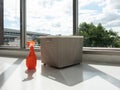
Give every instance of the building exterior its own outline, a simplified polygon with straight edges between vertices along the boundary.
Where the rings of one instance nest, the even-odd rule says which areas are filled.
[[[16,45],[20,45],[20,30],[11,29],[5,28],[4,29],[4,45],[11,45],[15,44]],[[26,35],[27,42],[29,40],[33,40],[34,39],[35,40],[41,36],[46,36],[49,34],[39,33],[35,32],[27,31],[27,37]]]

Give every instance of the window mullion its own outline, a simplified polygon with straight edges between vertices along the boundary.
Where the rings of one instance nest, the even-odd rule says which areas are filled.
[[[20,44],[22,49],[25,49],[26,44],[25,46],[26,42],[26,0],[20,0],[20,40],[21,40]]]
[[[73,35],[77,35],[78,33],[78,0],[73,0]]]
[[[4,19],[3,15],[4,9],[3,11],[4,7],[4,0],[0,0],[0,45],[3,45],[4,40],[3,36],[4,38],[4,30],[3,26],[4,20],[2,19]]]

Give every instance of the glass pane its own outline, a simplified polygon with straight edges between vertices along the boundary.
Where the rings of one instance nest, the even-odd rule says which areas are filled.
[[[11,47],[9,46],[14,47],[20,47],[20,0],[4,0],[4,45],[2,46]]]
[[[40,41],[39,43],[39,36],[46,35],[72,35],[73,29],[73,20],[72,15],[73,17],[72,12],[72,0],[27,0],[27,17],[26,15],[27,19],[27,40],[30,40],[35,39],[37,41],[36,45],[39,45]]]
[[[111,47],[113,48],[120,47],[120,24],[120,9],[119,0],[88,0],[79,0],[79,29],[80,35],[83,35],[84,37],[84,46],[87,47]]]

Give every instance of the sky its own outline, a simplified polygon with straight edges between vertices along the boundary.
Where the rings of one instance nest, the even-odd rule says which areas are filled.
[[[72,0],[26,0],[27,2],[27,6],[26,4],[27,10],[26,18],[27,22],[26,23],[27,27],[27,31],[30,31],[44,33],[55,35],[61,34],[64,35],[72,35],[73,24],[72,19],[73,21],[72,12]],[[119,0],[79,0],[79,14],[78,12],[79,20],[79,24],[83,22],[91,23],[91,22],[95,24],[96,26],[98,23],[102,23],[102,24],[107,30],[111,29],[114,31],[119,33],[120,36],[120,7]],[[17,29],[19,30],[20,23],[19,6],[19,0],[4,0],[4,27],[7,28]]]

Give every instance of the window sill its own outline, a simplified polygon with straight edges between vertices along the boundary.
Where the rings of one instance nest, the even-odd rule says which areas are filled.
[[[88,48],[84,47],[83,50],[83,54],[88,54],[101,55],[120,55],[120,48]],[[15,54],[17,54],[15,52],[19,53],[20,56],[20,53],[28,53],[29,51],[29,49],[25,49],[15,48],[0,48],[0,55],[3,55],[3,51],[4,53],[9,55],[8,51],[9,52],[11,53],[11,52]],[[35,52],[38,53],[40,52],[40,47],[39,49],[37,48],[36,47]]]
[[[88,48],[84,47],[83,50],[83,54],[94,54],[97,55],[95,54],[100,55],[120,55],[120,48]]]
[[[98,49],[93,48],[95,49],[92,49],[88,48],[90,49],[84,48],[83,49],[83,57],[82,61],[85,62],[92,62],[107,63],[120,63],[120,58],[119,60],[120,56],[120,52],[118,48],[117,50],[115,49],[100,49],[96,48]],[[29,49],[0,49],[0,56],[10,57],[14,57],[19,58],[19,57],[26,58],[26,57],[28,54],[29,53]],[[40,60],[40,49],[36,49],[35,52],[38,60]]]

